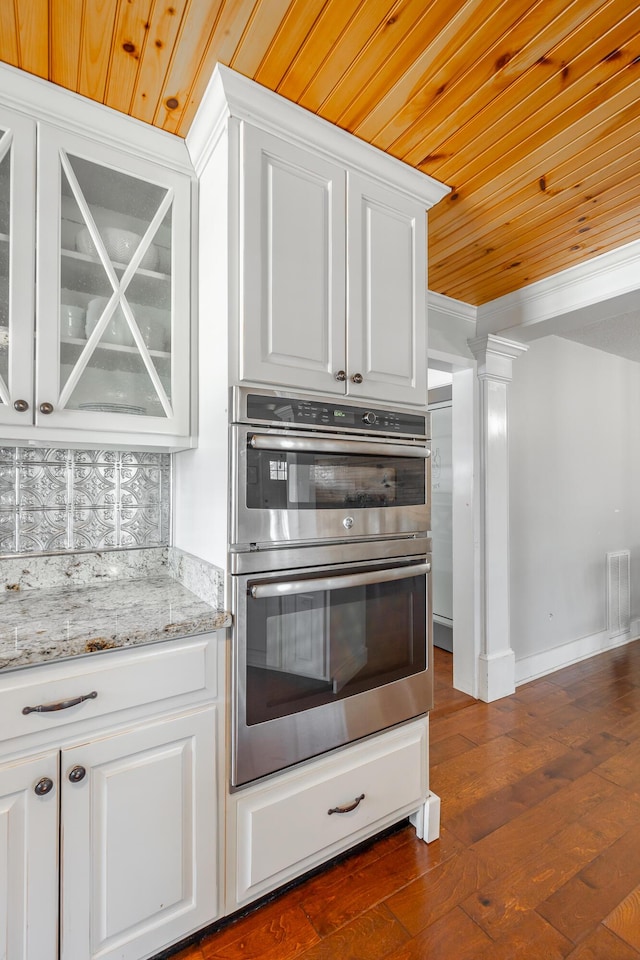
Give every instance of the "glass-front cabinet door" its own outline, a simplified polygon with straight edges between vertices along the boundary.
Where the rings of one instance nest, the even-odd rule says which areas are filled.
[[[35,232],[35,123],[23,115],[0,107],[0,423],[13,425],[30,424],[32,420],[33,366],[34,263]]]
[[[36,423],[43,426],[61,426],[129,433],[140,431],[184,437],[189,434],[190,177],[143,160],[136,160],[86,139],[70,137],[57,130],[44,128],[39,137],[39,194],[36,350]]]

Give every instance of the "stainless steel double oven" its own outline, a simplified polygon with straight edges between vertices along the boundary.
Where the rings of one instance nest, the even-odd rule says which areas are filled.
[[[430,475],[428,414],[370,407],[280,392],[237,388],[232,394],[230,553],[234,615],[232,784],[236,787],[427,712],[432,704],[430,567]]]

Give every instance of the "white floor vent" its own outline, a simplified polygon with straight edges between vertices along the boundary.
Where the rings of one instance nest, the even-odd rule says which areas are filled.
[[[607,616],[609,637],[614,637],[626,633],[630,630],[630,550],[625,550],[607,553]]]

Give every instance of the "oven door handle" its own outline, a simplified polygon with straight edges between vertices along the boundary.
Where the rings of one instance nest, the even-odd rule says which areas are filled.
[[[342,589],[359,586],[405,579],[430,573],[431,569],[431,563],[427,563],[369,572],[339,575],[326,577],[273,583],[255,584],[250,587],[250,594],[255,599],[271,598],[324,590]]]
[[[248,437],[248,443],[253,449],[292,452],[310,452],[344,454],[368,454],[376,456],[401,457],[409,457],[426,459],[430,458],[430,449],[424,446],[413,446],[406,444],[401,444],[341,439],[310,438],[275,435],[253,434]]]

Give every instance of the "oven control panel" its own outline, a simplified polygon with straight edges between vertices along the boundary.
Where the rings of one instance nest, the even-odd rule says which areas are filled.
[[[270,396],[248,393],[247,398],[247,419],[251,422],[260,421],[299,426],[329,428],[363,432],[410,435],[416,437],[426,437],[427,415],[413,414],[408,412],[350,405],[320,400]]]

